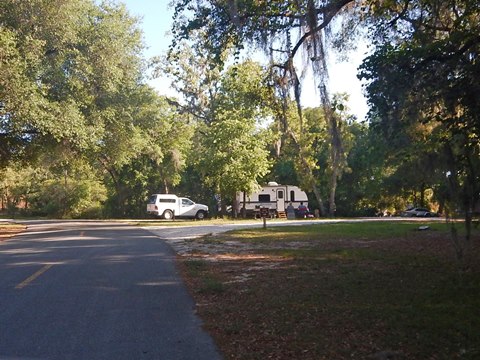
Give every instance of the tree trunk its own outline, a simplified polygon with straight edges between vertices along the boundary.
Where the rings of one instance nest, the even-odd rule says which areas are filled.
[[[421,207],[425,207],[426,206],[425,197],[425,191],[426,187],[425,183],[422,182],[420,190],[420,205]]]
[[[226,213],[226,208],[227,206],[225,201],[226,197],[223,190],[221,189],[219,190],[220,196],[220,206],[219,217],[223,219]]]
[[[460,204],[465,215],[465,236],[461,239],[457,232],[454,220],[450,224],[453,243],[456,251],[457,258],[463,270],[468,269],[469,258],[472,254],[472,248],[471,237],[473,214],[475,205],[478,200],[479,189],[476,180],[475,168],[468,155],[467,158],[468,163],[467,176],[463,183],[458,179],[455,154],[449,143],[445,143],[445,151],[449,173],[447,176],[447,186],[450,200],[447,208],[446,205],[447,221],[450,216],[450,212],[455,213],[452,209],[456,209]]]
[[[331,217],[335,217],[336,208],[335,197],[336,197],[337,177],[338,176],[337,171],[333,171],[332,173],[330,190],[329,203],[329,211],[328,215]]]
[[[324,111],[327,118],[328,129],[330,137],[330,141],[331,151],[330,151],[332,171],[330,183],[329,213],[331,217],[335,216],[336,206],[335,201],[337,184],[345,162],[345,158],[340,129],[341,124],[339,124],[337,116],[333,112],[328,101],[324,105]]]
[[[239,218],[238,217],[238,205],[239,205],[237,200],[236,193],[233,194],[232,209],[232,214],[235,219]]]
[[[163,183],[164,187],[164,192],[165,194],[169,194],[169,190],[168,183],[165,179],[164,181],[164,185]]]
[[[109,168],[106,164],[102,162],[103,165],[106,170],[109,174],[111,178],[114,185],[115,190],[117,197],[117,210],[119,212],[113,215],[119,216],[118,215],[122,216],[125,215],[125,206],[124,202],[125,198],[121,185],[118,179],[119,176],[115,170],[116,169]]]
[[[243,193],[243,199],[242,212],[242,216],[245,220],[247,214],[246,213],[246,198],[247,196],[245,190]]]

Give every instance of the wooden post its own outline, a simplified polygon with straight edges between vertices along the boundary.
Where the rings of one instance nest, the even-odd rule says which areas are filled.
[[[266,219],[268,215],[269,217],[269,209],[264,207],[262,208],[260,208],[260,214],[263,220],[263,229],[266,229]]]

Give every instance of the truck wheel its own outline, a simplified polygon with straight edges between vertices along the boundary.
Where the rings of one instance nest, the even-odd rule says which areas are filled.
[[[206,215],[204,211],[198,211],[196,215],[196,219],[201,220],[205,219]]]
[[[172,220],[173,218],[173,212],[170,210],[165,210],[163,214],[163,218],[166,220]]]

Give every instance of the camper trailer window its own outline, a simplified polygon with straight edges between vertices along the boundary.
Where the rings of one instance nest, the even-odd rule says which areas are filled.
[[[283,199],[284,195],[284,192],[282,191],[278,191],[278,197],[279,199]]]
[[[259,194],[258,198],[260,202],[270,202],[270,195],[268,194]]]
[[[290,201],[294,202],[295,200],[295,193],[292,189],[290,192]]]

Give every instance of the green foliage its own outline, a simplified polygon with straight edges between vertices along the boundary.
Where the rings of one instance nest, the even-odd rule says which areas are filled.
[[[279,100],[271,102],[277,107],[274,111],[279,130],[290,137],[297,148],[299,159],[297,166],[304,175],[302,180],[306,187],[312,189],[324,214],[321,196],[316,186],[313,173],[314,163],[308,153],[308,149],[299,140],[302,136],[301,132],[296,132],[291,128],[289,112],[289,100],[294,97],[301,131],[302,127],[302,119],[300,102],[301,86],[294,59],[302,46],[305,51],[307,62],[311,65],[320,88],[322,104],[328,109],[329,100],[325,85],[327,78],[324,41],[324,31],[329,25],[333,17],[348,5],[352,0],[319,2],[307,1],[282,1],[268,2],[246,1],[242,2],[210,1],[199,2],[191,1],[173,1],[175,8],[173,31],[176,38],[183,41],[173,43],[172,50],[178,49],[184,40],[190,40],[207,51],[217,64],[223,65],[225,53],[233,47],[237,59],[246,44],[265,51],[270,56],[270,88],[275,87]],[[341,172],[342,153],[335,119],[330,116],[330,111],[326,111],[330,131],[335,145],[332,149],[332,168],[330,202],[333,204],[337,178]],[[296,34],[298,40],[292,40]],[[277,155],[281,146],[277,146]],[[203,36],[197,37],[198,32]]]
[[[341,180],[338,184],[336,205],[337,203],[337,214],[341,216],[363,216],[374,215],[380,210],[389,209],[390,213],[395,213],[395,201],[389,195],[384,186],[384,181],[388,178],[390,174],[385,164],[385,144],[382,138],[374,134],[366,124],[353,123],[347,127],[350,135],[350,150],[347,156],[348,170],[342,176]],[[404,205],[399,205],[397,209],[403,209]]]
[[[467,214],[479,199],[480,140],[479,119],[480,103],[476,95],[479,91],[479,69],[478,54],[480,50],[479,24],[479,9],[471,1],[441,2],[416,1],[411,3],[391,2],[371,7],[373,22],[385,25],[375,28],[376,33],[381,35],[376,52],[370,56],[361,68],[361,77],[369,81],[367,88],[372,109],[370,116],[375,129],[382,130],[389,138],[402,162],[410,164],[411,174],[403,174],[404,179],[415,178],[420,186],[446,183],[446,174],[452,174],[447,185],[449,193],[447,203],[451,201],[451,209],[462,208]],[[414,21],[420,26],[412,26]],[[400,13],[399,6],[403,9]]]
[[[223,194],[233,194],[237,191],[243,190],[249,192],[255,188],[257,179],[265,175],[269,169],[268,156],[265,142],[260,133],[256,133],[255,124],[249,119],[245,119],[236,111],[225,111],[221,116],[217,115],[218,120],[206,129],[204,148],[199,164],[203,174],[205,183]]]
[[[204,47],[199,44],[204,37],[204,33],[198,32],[191,36],[199,42],[191,44],[186,41],[179,42],[176,47],[169,52],[168,56],[162,57],[156,59],[156,68],[155,73],[158,75],[165,75],[172,79],[172,88],[182,96],[184,104],[174,101],[183,113],[187,113],[193,116],[193,118],[204,123],[208,123],[214,120],[217,95],[223,68],[222,66],[217,66],[213,58]],[[226,57],[228,53],[222,53],[222,58]]]
[[[101,218],[103,215],[102,209],[103,203],[106,199],[106,192],[102,184],[95,180],[80,180],[66,181],[63,179],[46,180],[37,186],[36,192],[29,197],[29,208],[25,213],[34,215],[59,217],[64,218]]]
[[[189,147],[191,132],[173,108],[142,82],[143,74],[142,43],[137,19],[129,15],[124,5],[107,2],[98,3],[88,0],[67,0],[60,3],[31,0],[23,1],[7,0],[0,4],[0,132],[0,163],[6,165],[13,160],[20,160],[34,164],[46,148],[63,159],[62,171],[68,169],[74,187],[68,191],[61,181],[52,180],[47,186],[57,190],[57,198],[45,199],[39,194],[35,200],[42,213],[52,213],[76,217],[89,206],[79,206],[80,199],[91,198],[92,184],[83,183],[81,177],[73,178],[71,157],[88,160],[90,167],[97,170],[100,166],[109,175],[106,180],[96,171],[96,181],[108,185],[110,202],[115,201],[113,215],[121,215],[133,207],[137,216],[147,190],[146,182],[153,177],[152,173],[159,172],[153,184],[168,186],[178,184]],[[59,161],[44,164],[46,173],[59,166]],[[146,166],[131,175],[127,169],[142,168],[137,162]]]
[[[479,9],[472,1],[366,1],[360,6],[352,1],[240,1],[175,1],[174,41],[167,58],[157,62],[157,73],[169,74],[181,99],[164,99],[143,83],[145,64],[141,56],[142,44],[138,21],[120,4],[87,0],[67,0],[59,2],[5,0],[0,3],[0,160],[3,206],[14,212],[18,205],[36,213],[68,217],[91,216],[143,216],[148,193],[174,191],[212,205],[214,193],[221,193],[224,201],[240,190],[250,192],[262,181],[298,184],[315,195],[314,209],[327,197],[330,211],[342,215],[360,215],[385,210],[392,212],[403,209],[407,204],[426,205],[436,202],[441,209],[471,214],[480,196],[479,65]],[[320,60],[325,52],[322,32],[336,14],[349,8],[348,21],[363,20],[376,49],[360,68],[360,77],[365,79],[371,107],[369,126],[353,123],[341,95],[330,99],[324,91],[322,109],[302,109],[292,100],[300,97],[299,79],[293,60],[302,44],[319,83],[325,80]],[[252,60],[240,61],[239,55],[245,45],[270,51],[271,61],[267,69]],[[223,68],[235,55],[233,66]]]
[[[32,139],[47,136],[59,141],[68,141],[72,147],[84,150],[97,144],[104,133],[103,123],[105,118],[106,102],[124,83],[137,80],[139,73],[140,38],[133,21],[127,14],[124,7],[105,4],[98,6],[89,1],[69,0],[60,4],[35,1],[20,2],[9,0],[2,2],[0,14],[2,38],[10,39],[8,49],[15,47],[17,54],[12,49],[6,63],[2,62],[2,67],[8,67],[11,76],[2,77],[3,85],[0,89],[0,98],[8,115],[2,125],[2,135],[8,139],[21,139],[23,146],[28,146]]]
[[[300,40],[298,46],[305,42],[312,41],[312,37],[302,36],[307,31],[314,33],[320,31],[328,24],[332,17],[351,1],[347,0],[341,1],[315,2],[306,0],[302,1],[259,1],[251,0],[239,2],[231,2],[226,0],[218,1],[209,0],[200,2],[189,0],[177,0],[172,2],[175,10],[174,17],[174,25],[172,30],[175,40],[172,47],[176,47],[182,40],[189,39],[200,29],[203,33],[203,47],[219,62],[223,62],[222,56],[225,51],[233,47],[238,53],[246,46],[254,46],[265,49],[277,40],[290,38],[290,33],[298,30]]]
[[[164,99],[155,94],[153,90],[146,88],[141,88],[141,92],[137,96],[130,97],[135,114],[134,120],[137,138],[132,140],[133,133],[125,131],[122,138],[116,138],[112,145],[99,148],[101,152],[97,155],[102,161],[103,166],[107,169],[109,177],[106,182],[110,188],[109,215],[114,216],[131,216],[136,217],[143,216],[145,211],[145,201],[150,193],[169,192],[170,188],[176,186],[180,181],[191,146],[192,127],[188,125],[185,116],[179,116],[174,107],[170,106]],[[119,154],[124,154],[124,158],[119,158]],[[117,148],[122,145],[122,149]]]
[[[66,164],[60,167],[51,166],[49,171],[44,164],[38,167],[10,167],[5,169],[0,177],[0,186],[3,203],[7,205],[7,212],[12,213],[21,212],[21,214],[65,218],[95,218],[102,217],[102,211],[103,203],[106,199],[106,190],[102,183],[98,180],[94,171],[85,163],[81,164],[77,160],[76,164]]]
[[[180,48],[170,53],[171,63],[165,63],[156,70],[166,72],[175,79],[175,87],[183,96],[187,103],[178,107],[182,112],[192,114],[197,122],[189,163],[189,178],[190,186],[180,185],[179,189],[187,188],[190,195],[197,193],[192,175],[213,192],[222,194],[222,198],[230,197],[240,190],[251,191],[257,184],[258,179],[267,173],[269,166],[267,159],[265,131],[259,130],[258,126],[268,118],[270,111],[264,106],[268,94],[264,85],[265,71],[256,63],[249,60],[222,71],[220,67],[213,66],[211,57],[197,44],[192,47],[183,42]],[[212,201],[210,195],[206,202]],[[204,36],[200,32],[197,36]]]
[[[374,3],[370,15],[376,25],[372,32],[376,35],[377,49],[361,67],[360,77],[368,81],[367,89],[372,107],[370,116],[375,128],[388,136],[392,144],[399,147],[395,152],[408,167],[398,165],[397,172],[407,179],[415,179],[420,190],[420,205],[425,201],[425,187],[437,190],[436,197],[447,217],[455,217],[459,212],[465,216],[466,236],[460,241],[455,225],[451,227],[452,240],[456,247],[458,260],[462,260],[470,248],[472,216],[480,201],[480,102],[478,98],[480,75],[479,55],[480,51],[480,10],[474,1],[457,1],[449,2],[420,0],[416,1]],[[415,169],[411,174],[408,169]]]

